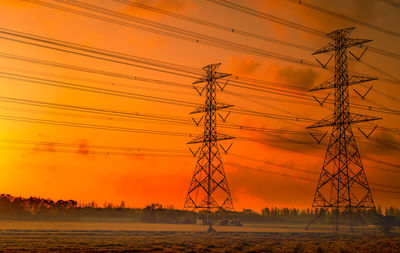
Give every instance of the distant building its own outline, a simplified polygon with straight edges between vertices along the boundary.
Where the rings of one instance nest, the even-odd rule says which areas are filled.
[[[198,217],[196,223],[198,225],[205,225],[206,223],[206,222],[205,218],[201,217]]]

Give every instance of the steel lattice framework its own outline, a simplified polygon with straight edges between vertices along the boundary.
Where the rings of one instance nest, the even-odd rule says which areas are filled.
[[[335,70],[334,79],[325,82],[310,91],[325,89],[334,89],[334,112],[333,116],[322,120],[308,127],[312,128],[332,126],[332,130],[320,176],[313,201],[313,208],[320,209],[322,213],[328,210],[336,213],[334,224],[334,229],[338,231],[339,221],[339,212],[343,212],[349,214],[350,218],[350,226],[353,231],[353,218],[355,211],[359,210],[374,209],[375,207],[373,199],[354,136],[352,131],[351,124],[381,119],[379,118],[351,113],[349,99],[349,85],[352,85],[376,79],[374,78],[359,76],[349,76],[347,62],[347,49],[371,41],[364,39],[354,39],[347,37],[355,28],[346,28],[337,30],[327,34],[332,40],[328,45],[313,53],[313,55],[330,52],[334,52],[335,62]]]
[[[204,87],[200,90],[194,87],[201,96],[205,91],[205,104],[194,110],[191,114],[204,113],[201,119],[204,119],[204,131],[202,135],[187,143],[190,144],[202,144],[194,155],[198,154],[198,159],[185,202],[184,208],[193,209],[202,209],[210,212],[216,210],[233,210],[233,204],[223,166],[219,149],[219,141],[220,141],[234,138],[217,132],[217,110],[228,108],[232,106],[227,104],[217,103],[216,98],[216,93],[217,85],[222,91],[224,87],[220,86],[217,80],[229,76],[230,74],[216,72],[221,63],[208,65],[202,69],[205,71],[204,76],[192,84],[204,83]],[[200,123],[201,120],[195,124]]]

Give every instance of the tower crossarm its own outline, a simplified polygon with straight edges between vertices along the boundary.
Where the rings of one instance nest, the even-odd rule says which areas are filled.
[[[336,126],[340,124],[352,124],[365,122],[370,121],[383,119],[381,118],[372,116],[350,113],[350,116],[347,121],[343,122],[339,122],[335,120],[334,116],[330,116],[326,118],[316,122],[313,124],[305,128],[308,129],[323,127]]]
[[[206,136],[202,135],[195,138],[187,143],[188,144],[193,144],[209,142],[214,142],[226,140],[231,139],[232,139],[236,138],[225,134],[219,133],[218,132],[215,136],[211,137]]]
[[[342,35],[346,37],[356,28],[354,27],[346,27],[348,28],[343,28],[335,30],[325,35],[335,40],[337,40],[337,38],[341,35]]]
[[[209,76],[204,76],[193,82],[192,84],[195,84],[207,82],[224,78],[231,75],[232,74],[222,73],[217,72],[216,74],[215,72],[211,78],[212,78],[211,80]]]
[[[382,119],[382,118],[371,116],[359,114],[351,113],[350,116],[350,124],[360,123],[370,121],[378,120]]]
[[[372,40],[364,39],[357,39],[347,38],[345,43],[342,48],[349,48],[355,46],[356,46],[369,42],[373,41]],[[313,55],[331,52],[339,50],[335,42],[330,42],[325,46],[321,48],[313,53],[311,54]]]
[[[358,75],[350,75],[348,81],[348,86],[353,85],[370,81],[377,80],[377,78],[373,77],[362,76]],[[326,81],[322,83],[318,86],[311,89],[308,91],[314,91],[328,89],[336,88],[336,84],[334,80],[334,78],[331,79]]]
[[[334,120],[333,116],[330,116],[326,118],[318,121],[307,127],[305,128],[308,129],[323,127],[332,126],[334,121]]]
[[[314,52],[312,55],[331,52],[336,51],[339,49],[347,48],[360,45],[369,42],[373,40],[365,39],[355,39],[346,37],[354,30],[354,26],[349,28],[339,29],[327,34],[327,36],[333,39],[334,40],[330,42],[325,46]],[[338,40],[342,40],[342,43],[338,44],[337,42]],[[344,36],[346,40],[343,40]]]
[[[206,106],[202,105],[200,106],[190,113],[191,114],[201,113],[214,110],[214,111],[228,108],[233,107],[233,105],[221,103],[218,103],[214,106]]]

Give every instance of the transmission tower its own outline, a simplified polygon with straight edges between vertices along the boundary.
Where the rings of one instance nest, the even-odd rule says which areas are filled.
[[[216,72],[221,63],[204,66],[205,75],[193,83],[193,85],[200,84],[204,84],[202,88],[194,87],[200,96],[205,92],[205,104],[200,106],[189,114],[194,114],[203,113],[202,117],[197,121],[193,119],[197,126],[204,119],[204,133],[187,143],[190,144],[201,144],[195,153],[190,149],[194,156],[198,155],[198,159],[185,202],[184,208],[191,209],[207,210],[207,222],[209,226],[209,232],[214,231],[209,220],[209,215],[211,211],[220,210],[233,210],[233,204],[222,162],[219,147],[220,146],[226,154],[231,146],[226,149],[218,143],[221,141],[234,138],[217,132],[217,114],[224,122],[229,115],[229,113],[224,117],[216,111],[232,107],[231,105],[216,102],[216,93],[217,87],[222,91],[228,82],[222,86],[216,81],[230,75],[230,74]]]
[[[375,78],[353,75],[349,75],[347,63],[347,52],[348,48],[360,45],[372,40],[349,38],[349,34],[355,29],[353,28],[340,29],[327,34],[332,40],[328,45],[314,52],[313,55],[330,52],[334,52],[335,66],[334,78],[324,82],[317,87],[310,90],[311,91],[326,89],[334,89],[334,115],[329,117],[315,123],[307,128],[314,128],[331,126],[332,130],[324,161],[314,197],[312,207],[321,211],[321,215],[327,211],[331,211],[332,216],[334,213],[334,228],[337,232],[339,225],[339,212],[349,214],[351,231],[353,231],[353,217],[356,211],[365,211],[369,209],[375,209],[374,203],[370,189],[357,146],[351,127],[352,124],[381,119],[375,117],[357,114],[350,112],[349,91],[348,86],[377,79]]]

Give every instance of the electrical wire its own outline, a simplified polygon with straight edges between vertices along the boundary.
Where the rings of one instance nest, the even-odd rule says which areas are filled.
[[[206,26],[217,29],[223,31],[241,35],[251,38],[259,39],[260,40],[275,43],[281,45],[295,48],[308,51],[314,51],[314,49],[309,47],[277,39],[263,35],[258,34],[249,32],[235,28],[214,23],[208,21],[195,18],[183,15],[169,11],[161,9],[138,2],[129,0],[114,0],[114,1],[131,6],[132,6],[161,14],[185,21]]]
[[[252,167],[229,162],[227,162],[224,164],[231,166],[242,169],[252,170],[280,176],[287,178],[296,179],[312,182],[315,182],[315,178],[312,178],[300,176],[295,176],[290,174],[279,172],[262,169]],[[388,193],[400,194],[400,191],[395,191],[372,188],[371,189],[371,190]],[[384,186],[380,184],[371,184],[379,187],[380,186],[385,188],[394,189],[400,189],[400,187],[386,186],[387,185]]]
[[[200,105],[191,102],[180,100],[163,98],[154,96],[150,96],[141,94],[101,88],[68,82],[58,81],[43,78],[39,78],[26,75],[21,75],[12,73],[4,72],[0,72],[0,78],[4,78],[14,80],[31,83],[70,89],[106,95],[110,95],[132,99],[138,99],[148,101],[174,105],[180,106],[193,107]],[[312,122],[316,120],[303,117],[298,117],[294,116],[271,113],[260,112],[252,110],[237,108],[230,108],[230,110],[239,114],[253,116],[294,121],[299,121]]]
[[[7,151],[11,150],[22,151],[41,152],[58,153],[81,154],[86,155],[104,155],[108,156],[111,155],[124,156],[147,157],[190,157],[190,155],[180,154],[155,153],[132,152],[126,152],[104,151],[87,151],[85,150],[81,151],[77,150],[61,149],[56,149],[52,150],[50,149],[30,148],[26,147],[8,146],[0,146],[0,150],[2,149]]]
[[[259,18],[283,25],[297,30],[318,36],[323,38],[327,38],[326,33],[311,27],[307,26],[294,22],[265,13],[242,5],[225,0],[205,0],[215,4],[234,10],[253,16]],[[370,46],[368,46],[371,52],[390,57],[396,59],[400,59],[400,55],[399,54],[388,51]]]
[[[348,21],[352,23],[358,24],[383,33],[393,36],[400,37],[400,33],[378,26],[374,24],[370,23],[350,17],[340,13],[336,12],[330,10],[313,4],[305,1],[291,0],[289,0],[289,1],[313,10],[344,20]]]

